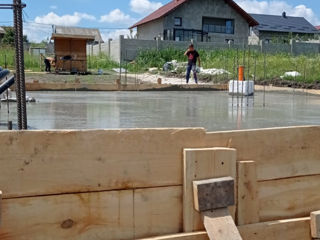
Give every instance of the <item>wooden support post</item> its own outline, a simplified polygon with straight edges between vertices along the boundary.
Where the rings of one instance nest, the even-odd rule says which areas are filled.
[[[239,226],[242,225],[257,223],[259,222],[259,210],[258,191],[258,187],[256,167],[256,163],[253,161],[242,161],[237,163],[238,191],[237,214],[237,223]]]
[[[235,201],[234,195],[234,179],[231,177],[225,177],[223,178],[219,178],[207,180],[197,181],[193,181],[194,191],[194,203],[197,210],[201,212],[202,217],[204,225],[210,240],[242,240],[242,239],[233,219],[227,207],[234,205]]]
[[[202,219],[201,214],[194,209],[193,181],[214,178],[232,176],[235,180],[236,176],[236,150],[229,148],[207,148],[203,149],[184,149],[184,168],[183,191],[183,228],[184,232],[190,232],[204,230],[204,225]],[[235,207],[229,207],[232,216],[235,217]],[[235,195],[236,197],[236,189],[234,189]]]
[[[316,239],[320,239],[320,211],[316,211],[311,213],[311,224],[310,222],[311,228],[311,232],[312,238]]]

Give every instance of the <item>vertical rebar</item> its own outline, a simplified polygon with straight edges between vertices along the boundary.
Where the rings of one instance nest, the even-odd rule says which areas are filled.
[[[5,53],[4,58],[5,69],[7,69],[7,57]]]
[[[17,102],[17,121],[18,129],[21,130],[22,128],[21,103],[20,84],[21,86],[20,75],[19,73],[20,69],[19,53],[18,33],[18,15],[17,0],[13,0],[14,7],[13,9],[14,17],[15,41],[15,70],[16,68],[15,77],[15,87]]]
[[[16,92],[18,93],[17,96],[18,119],[18,124],[19,130],[27,130],[27,112],[26,105],[25,82],[24,53],[23,38],[23,26],[22,11],[23,7],[21,1],[22,0],[13,0],[14,6],[14,18],[15,36],[16,58],[16,78],[17,88]]]
[[[254,79],[253,80],[255,84],[256,78],[256,73],[257,59],[257,55],[255,52],[254,57]]]
[[[264,53],[264,87],[263,102],[263,107],[265,107],[265,101],[266,87],[266,50]]]

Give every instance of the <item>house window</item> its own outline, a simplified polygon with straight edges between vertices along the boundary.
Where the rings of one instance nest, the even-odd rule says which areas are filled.
[[[212,18],[204,17],[203,20],[203,31],[209,33],[215,33],[230,34],[234,34],[234,20],[230,19]]]
[[[174,20],[174,25],[177,26],[182,26],[182,18],[180,17],[175,17]]]
[[[267,44],[271,43],[271,39],[266,39],[264,40],[266,44]]]
[[[203,39],[204,35],[202,31],[190,29],[174,29],[174,40],[177,41],[190,41],[192,39],[196,41],[203,41]]]

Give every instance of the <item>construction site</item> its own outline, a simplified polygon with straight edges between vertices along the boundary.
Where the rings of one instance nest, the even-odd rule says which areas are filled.
[[[109,40],[104,46],[99,30],[52,26],[55,56],[48,59],[39,54],[39,68],[44,60],[47,73],[27,69],[26,51],[23,42],[23,10],[27,5],[18,0],[8,4],[0,4],[0,10],[13,10],[15,43],[5,54],[5,63],[0,70],[0,240],[218,240],[320,240],[320,120],[319,75],[317,71],[320,43],[304,44],[290,41],[291,53],[268,53],[265,49],[273,46],[254,47],[236,37],[233,47],[228,41],[228,49],[221,50],[216,43],[214,50],[210,42],[202,43],[200,39],[210,41],[210,34],[192,30],[199,41],[177,41],[187,36],[186,30],[165,43],[158,40],[138,40],[142,36],[149,36],[155,28],[148,25],[170,18],[171,11],[181,11],[195,0],[171,1],[156,11],[158,19],[153,19],[154,12],[134,25],[140,34],[136,39]],[[243,10],[233,1],[223,1],[226,14],[237,14],[235,19],[245,26],[258,26],[258,21]],[[202,66],[186,81],[185,71],[190,64],[183,62],[194,43],[196,47],[207,46],[199,51],[202,56]],[[96,68],[92,64],[95,50],[101,51],[108,45],[109,58],[99,53]],[[226,28],[218,31],[237,34],[234,22],[226,19]],[[167,50],[164,46],[171,43],[182,46],[191,45],[184,56],[180,47]],[[144,42],[144,47],[156,43],[158,48],[139,50],[131,44]],[[212,3],[219,10],[220,0],[198,0]],[[105,57],[110,61],[110,68],[101,68]],[[212,19],[205,19],[206,29],[212,29]],[[6,56],[11,50],[14,56],[12,66]],[[110,58],[116,48],[118,61],[111,62]],[[302,48],[310,53],[298,53]],[[173,37],[168,29],[167,38]],[[164,57],[169,52],[176,54]],[[111,46],[116,43],[118,48]]]

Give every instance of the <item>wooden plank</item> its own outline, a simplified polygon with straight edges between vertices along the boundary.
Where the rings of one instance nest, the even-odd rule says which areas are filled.
[[[251,224],[259,222],[259,209],[258,190],[258,186],[256,168],[256,163],[253,161],[242,161],[237,163],[238,191],[237,214],[237,225],[244,225]]]
[[[109,190],[182,185],[182,156],[183,148],[204,144],[205,130],[201,129],[167,129],[115,130],[81,131],[38,131],[16,132],[0,132],[0,166],[6,166],[0,168],[0,188],[3,192],[5,198],[46,195],[54,194]]]
[[[311,236],[314,238],[320,239],[320,211],[316,211],[311,213]]]
[[[230,214],[228,208],[223,208],[215,210],[203,212],[202,214],[204,225],[205,227],[210,240],[242,240],[242,238],[235,224],[233,219]]]
[[[271,240],[311,240],[310,229],[310,217],[305,218],[301,218],[295,219],[283,220],[246,225],[238,227],[240,233],[244,240],[260,240],[264,239]]]
[[[182,229],[182,186],[167,187],[117,191],[59,195],[40,197],[32,197],[3,200],[3,224],[0,229],[0,239],[10,240],[31,239],[37,240],[46,239],[67,239],[102,239],[111,240],[118,239],[127,240],[158,235],[162,235],[180,232]]]
[[[286,179],[275,180],[258,183],[259,189],[258,196],[260,208],[259,209],[260,221],[266,221],[296,217],[302,217],[309,216],[311,212],[320,209],[320,175],[316,175],[314,176],[298,177]]]
[[[318,140],[320,137],[320,126],[303,126],[301,127],[275,128],[269,129],[234,131],[208,133],[206,136],[206,141],[209,146],[223,146],[237,149],[237,161],[243,161],[252,160],[256,161],[257,167],[257,177],[258,181],[310,175],[320,174],[320,163],[319,159],[320,153],[320,149],[318,145]]]
[[[184,174],[183,197],[183,228],[184,232],[190,232],[204,229],[203,223],[200,214],[194,209],[193,192],[193,180],[201,180],[218,177],[232,176],[235,180],[236,174],[236,150],[227,148],[208,148],[206,149],[184,149]],[[234,217],[235,207],[230,207],[230,211]]]
[[[181,185],[176,187],[167,187],[146,189],[142,189],[134,190],[134,216],[135,228],[134,235],[135,239],[145,237],[161,235],[175,233],[181,231],[182,225],[182,189]]]
[[[310,229],[310,218],[301,218],[285,220],[245,225],[238,227],[241,235],[244,240],[260,240],[264,239],[271,240],[311,240]],[[186,233],[178,234],[158,237],[148,238],[142,240],[209,240],[207,232],[201,231],[202,232]]]
[[[133,190],[104,192],[85,194],[73,194],[13,199],[4,199],[2,207],[3,219],[3,223],[0,229],[0,239],[5,240],[20,240],[31,239],[35,240],[52,239],[69,239],[73,240],[104,239],[133,239],[134,228],[133,215]]]
[[[209,240],[209,238],[207,234],[207,232],[203,231],[200,232],[187,233],[183,233],[177,234],[163,236],[157,237],[148,238],[138,239],[141,240]]]
[[[193,181],[194,206],[197,211],[202,212],[222,208],[226,208],[230,206],[234,206],[235,202],[234,193],[235,184],[234,186],[234,179],[231,177],[224,177],[222,178],[217,178],[197,181]]]

